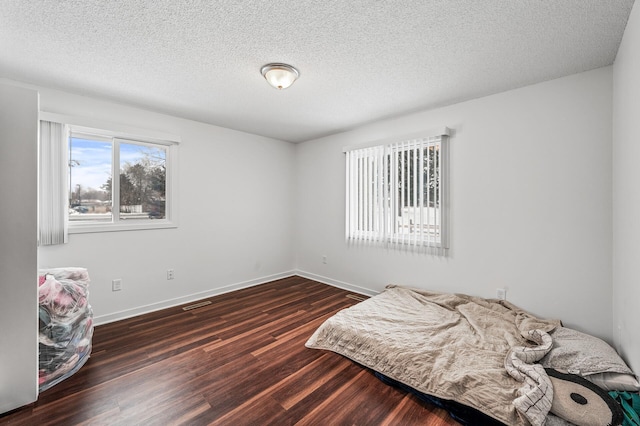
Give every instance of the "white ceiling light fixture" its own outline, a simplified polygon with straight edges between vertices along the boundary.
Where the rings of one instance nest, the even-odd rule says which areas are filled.
[[[285,89],[292,85],[294,81],[301,75],[297,69],[290,65],[282,63],[270,63],[265,65],[261,69],[261,73],[270,85],[279,90]]]

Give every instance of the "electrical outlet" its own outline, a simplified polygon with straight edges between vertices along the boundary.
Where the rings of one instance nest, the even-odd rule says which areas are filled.
[[[172,269],[168,269],[167,272],[167,280],[173,280],[175,277],[175,271]]]
[[[497,299],[502,300],[506,300],[506,288],[497,288],[496,291],[496,295]]]
[[[327,264],[327,257],[328,256],[324,255],[323,254],[322,259],[323,264]]]
[[[121,291],[122,289],[122,279],[116,279],[112,280],[112,291]]]

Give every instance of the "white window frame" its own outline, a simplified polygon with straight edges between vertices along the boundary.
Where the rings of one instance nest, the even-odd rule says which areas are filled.
[[[372,143],[355,147],[345,147],[346,158],[345,237],[349,244],[365,244],[406,249],[440,255],[445,255],[449,247],[449,165],[448,142],[450,131],[447,127]],[[414,173],[412,182],[405,181],[404,167],[398,172],[399,152],[413,152],[412,157],[414,171],[423,159],[424,149],[431,147],[438,147],[438,166],[433,173],[439,177],[438,193],[438,209],[429,208],[429,198],[424,196],[424,185],[428,184],[423,177],[424,173]],[[404,212],[404,191],[398,196],[398,180],[411,184],[412,189],[408,195],[417,206],[406,208],[411,212],[407,217]],[[404,231],[405,219],[409,219],[408,231]],[[438,234],[432,235],[432,229],[437,229]]]
[[[120,143],[131,143],[152,146],[161,146],[166,149],[166,158],[165,219],[127,221],[119,219],[119,209],[112,209],[112,222],[68,221],[68,231],[71,234],[158,229],[178,228],[178,148],[180,141],[177,136],[98,121],[44,112],[40,112],[40,119],[45,120],[59,122],[67,124],[70,130],[70,135],[83,136],[97,140],[110,140],[112,144],[112,200],[119,200],[119,169],[120,165],[118,148]]]

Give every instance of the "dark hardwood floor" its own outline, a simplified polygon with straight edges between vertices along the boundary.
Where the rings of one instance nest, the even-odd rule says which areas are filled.
[[[346,296],[349,292],[299,277],[291,277],[251,288],[210,298],[211,305],[188,311],[176,307],[96,327],[91,358],[75,375],[41,394],[37,402],[0,416],[0,424],[21,425],[168,425],[173,424],[206,425],[457,425],[443,410],[423,403],[413,396],[382,383],[368,370],[337,354],[305,348],[304,343],[321,322],[336,312],[358,302]]]

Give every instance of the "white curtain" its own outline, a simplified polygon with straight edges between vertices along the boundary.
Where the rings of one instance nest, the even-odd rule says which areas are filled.
[[[69,242],[68,241],[68,130],[66,125],[47,121],[40,121],[39,165],[39,245],[55,245]]]
[[[377,146],[346,150],[346,240],[352,244],[370,244],[440,255],[444,255],[448,247],[447,134],[432,137],[416,138]]]

